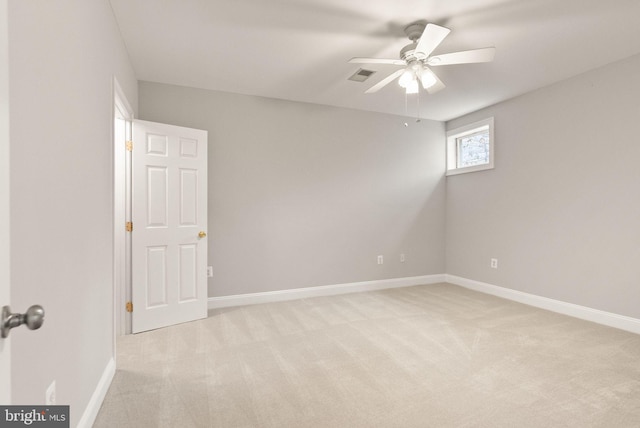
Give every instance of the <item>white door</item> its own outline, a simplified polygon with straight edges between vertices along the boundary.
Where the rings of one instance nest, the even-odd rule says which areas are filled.
[[[140,332],[207,317],[207,286],[206,282],[207,256],[207,131],[198,130],[157,123],[135,120],[133,126],[132,220],[133,224],[132,237],[132,333]]]
[[[9,264],[9,140],[9,112],[8,97],[9,93],[8,78],[8,52],[7,9],[8,5],[6,0],[0,0],[0,7],[0,143],[0,309],[6,305],[10,305]],[[5,339],[0,338],[0,404],[10,404],[11,391],[10,386],[10,336]]]

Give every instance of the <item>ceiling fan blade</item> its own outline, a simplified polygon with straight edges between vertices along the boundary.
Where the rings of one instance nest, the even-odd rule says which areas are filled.
[[[398,77],[406,70],[402,69],[401,69],[394,72],[364,92],[367,93],[375,93]]]
[[[429,58],[427,62],[430,66],[436,66],[458,64],[491,62],[494,58],[496,49],[492,46],[487,48],[483,48],[472,50],[463,51],[439,55],[434,56]]]
[[[398,59],[388,59],[368,58],[356,57],[351,59],[347,62],[351,63],[366,64],[383,64],[396,65],[403,66],[407,64],[406,61]]]
[[[427,58],[452,30],[431,23],[426,25],[425,29],[417,44],[415,51],[417,53],[423,53]]]

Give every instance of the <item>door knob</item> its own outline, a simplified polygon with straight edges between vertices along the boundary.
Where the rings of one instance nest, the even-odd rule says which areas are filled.
[[[2,316],[0,322],[0,337],[4,338],[8,337],[10,330],[24,324],[29,330],[35,330],[41,327],[44,321],[45,310],[39,305],[32,305],[24,314],[16,313],[11,313],[10,306],[4,306],[2,309]]]
[[[206,232],[202,231],[200,231],[198,235],[200,237],[198,238],[202,238],[206,237]]]

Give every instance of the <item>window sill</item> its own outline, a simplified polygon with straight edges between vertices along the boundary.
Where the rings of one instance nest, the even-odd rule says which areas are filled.
[[[494,166],[490,164],[486,164],[488,165],[481,165],[469,167],[459,168],[447,170],[446,175],[447,176],[456,175],[475,172],[487,170],[494,169]]]

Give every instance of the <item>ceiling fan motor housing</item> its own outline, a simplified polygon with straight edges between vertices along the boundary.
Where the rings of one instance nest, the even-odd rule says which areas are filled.
[[[415,51],[417,43],[413,42],[403,47],[400,52],[400,58],[404,60],[409,63],[416,61],[422,61],[427,59],[427,56],[420,52]]]
[[[405,27],[404,31],[407,36],[412,42],[416,42],[422,35],[425,29],[426,24],[421,22],[415,22]]]
[[[421,53],[415,52],[418,41],[422,36],[425,30],[426,26],[425,22],[414,22],[414,23],[407,25],[404,30],[407,36],[412,42],[401,49],[400,54],[400,58],[404,60],[409,63],[415,61],[422,61],[427,59],[427,56]]]

